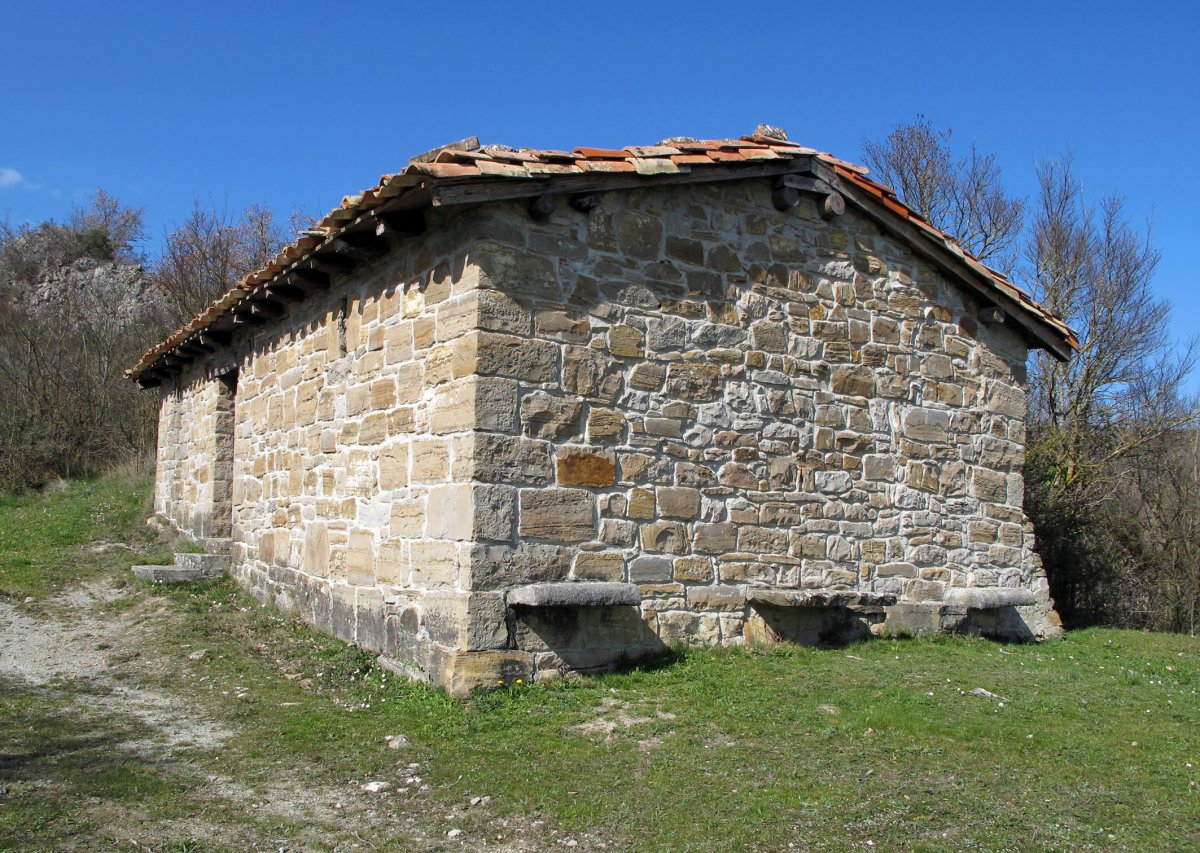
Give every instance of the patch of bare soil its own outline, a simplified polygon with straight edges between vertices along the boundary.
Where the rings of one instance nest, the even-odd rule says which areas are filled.
[[[418,764],[401,762],[395,778],[346,780],[341,784],[321,783],[319,770],[282,764],[271,778],[240,778],[206,772],[204,757],[225,749],[238,730],[204,713],[206,697],[167,693],[154,686],[165,665],[151,651],[172,617],[167,604],[139,599],[136,592],[104,582],[79,587],[25,607],[0,599],[0,677],[67,694],[86,727],[104,727],[106,718],[133,718],[143,725],[123,728],[117,747],[136,754],[150,765],[186,767],[195,780],[187,784],[185,796],[195,807],[195,816],[186,820],[150,820],[125,808],[98,802],[85,804],[90,817],[109,837],[155,847],[155,838],[193,838],[212,846],[230,849],[345,850],[351,849],[528,851],[577,845],[533,818],[497,818],[489,807],[490,797],[476,796],[454,805],[434,798],[420,776],[427,770]],[[605,849],[584,836],[577,837],[580,849]],[[226,818],[238,815],[237,826]]]
[[[78,691],[77,700],[105,712],[135,716],[148,726],[147,740],[125,745],[143,752],[159,749],[171,750],[187,746],[212,750],[232,734],[216,721],[203,717],[192,703],[129,683],[124,663],[116,660],[121,649],[128,649],[140,619],[134,611],[99,617],[94,611],[98,606],[116,601],[125,593],[108,585],[91,585],[68,591],[50,602],[68,607],[72,617],[68,620],[34,615],[0,599],[0,675],[41,687],[60,681],[73,682],[75,687],[91,688]]]
[[[621,735],[628,735],[637,729],[655,723],[675,721],[675,715],[655,707],[645,707],[643,703],[635,704],[612,697],[607,697],[601,700],[595,717],[571,727],[572,731],[598,739],[605,743],[615,743]],[[636,738],[636,745],[643,751],[648,751],[662,744],[663,733]]]

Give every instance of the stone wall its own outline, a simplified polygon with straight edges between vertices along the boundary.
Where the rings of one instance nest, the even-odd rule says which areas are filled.
[[[164,393],[160,406],[155,489],[155,513],[168,521],[184,535],[194,540],[229,537],[231,525],[233,438],[233,393],[229,384],[208,371],[195,371],[182,378],[177,387]]]
[[[1054,629],[1049,597],[1021,507],[1025,344],[1009,327],[979,324],[973,300],[853,212],[826,223],[807,200],[786,214],[773,209],[767,181],[738,182],[608,194],[588,216],[563,206],[545,222],[533,222],[519,201],[432,213],[429,232],[238,341],[163,397],[156,510],[184,528],[206,530],[205,481],[216,457],[220,370],[239,367],[231,506],[234,574],[257,594],[456,692],[509,677],[540,677],[658,651],[677,641],[730,644],[774,636],[778,621],[746,601],[753,588],[863,590],[899,596],[888,617],[895,628],[945,627],[947,589],[970,586],[1031,589],[1038,602],[984,628],[995,633],[1032,637]],[[643,593],[642,606],[543,610],[506,607],[509,588],[542,580],[630,581]]]
[[[480,422],[474,439],[475,479],[491,486],[518,523],[508,543],[477,544],[471,559],[472,589],[493,590],[513,584],[561,579],[630,581],[644,594],[640,624],[587,626],[582,613],[553,625],[517,626],[513,644],[530,652],[537,670],[601,662],[607,637],[634,654],[675,642],[740,643],[750,625],[759,639],[772,634],[746,596],[753,587],[870,591],[899,597],[888,619],[897,630],[972,628],[965,612],[943,601],[954,586],[1032,589],[1037,603],[995,618],[974,613],[977,629],[1009,636],[1041,636],[1056,629],[1047,588],[1022,508],[1026,344],[1010,327],[980,324],[975,301],[853,211],[827,224],[807,200],[788,215],[774,211],[766,181],[607,195],[587,219],[564,208],[544,223],[532,223],[518,205],[492,207],[482,228],[493,240],[473,253],[485,284],[503,294],[472,339],[479,374],[491,376],[508,414],[515,398],[519,418]]]

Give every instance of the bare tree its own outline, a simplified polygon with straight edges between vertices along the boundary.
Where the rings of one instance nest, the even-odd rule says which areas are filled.
[[[68,229],[82,235],[102,235],[109,248],[108,259],[125,263],[134,263],[141,259],[136,246],[144,240],[144,208],[133,208],[125,205],[102,188],[97,188],[90,198],[87,206],[76,208],[67,223]]]
[[[1158,603],[1179,572],[1168,572],[1186,530],[1181,516],[1166,524],[1170,476],[1158,463],[1164,447],[1200,422],[1200,402],[1182,392],[1197,355],[1194,340],[1177,349],[1169,337],[1169,303],[1155,296],[1152,285],[1159,258],[1148,233],[1131,227],[1120,199],[1112,196],[1089,206],[1068,157],[1039,164],[1036,209],[1026,247],[1026,269],[1034,294],[1048,307],[1062,314],[1080,336],[1080,351],[1066,364],[1036,353],[1030,378],[1029,442],[1026,469],[1026,508],[1038,529],[1039,546],[1060,612],[1069,625],[1103,622],[1143,627],[1178,626]]]
[[[1005,194],[1002,172],[994,154],[980,152],[973,142],[967,155],[958,158],[950,147],[951,130],[934,130],[928,119],[919,114],[912,122],[896,126],[883,141],[863,140],[864,161],[876,179],[894,189],[902,200],[928,221],[953,236],[968,252],[1008,273],[1016,261],[1016,248],[1022,227],[1024,201]]]
[[[144,272],[132,262],[141,232],[142,210],[127,207],[100,189],[89,206],[76,211],[66,225],[48,222],[33,227],[0,229],[0,371],[0,488],[34,487],[53,477],[94,473],[120,461],[145,458],[154,445],[154,401],[147,395],[139,395],[120,373],[152,342],[162,328],[159,304],[148,297]]]
[[[252,205],[238,218],[231,217],[227,212],[202,206],[198,200],[185,221],[166,234],[164,249],[151,268],[153,280],[168,302],[168,320],[174,326],[183,325],[217,297],[233,287],[242,276],[266,265],[283,245],[285,235],[270,210],[260,205]]]
[[[1154,557],[1144,584],[1144,606],[1150,627],[1188,633],[1195,636],[1200,626],[1200,429],[1169,432],[1146,446],[1134,465],[1129,466],[1133,479],[1130,495],[1131,509],[1142,521],[1147,549]]]
[[[1047,444],[1056,485],[1066,488],[1084,482],[1103,491],[1108,466],[1145,442],[1193,423],[1197,416],[1195,401],[1181,400],[1182,385],[1197,359],[1195,340],[1176,350],[1171,341],[1168,325],[1170,304],[1154,295],[1152,282],[1160,257],[1151,244],[1149,232],[1139,233],[1127,221],[1121,199],[1109,196],[1095,208],[1087,206],[1079,180],[1072,173],[1069,157],[1038,165],[1039,196],[1025,257],[1035,295],[1043,304],[1062,315],[1080,335],[1080,352],[1063,364],[1042,353],[1036,354],[1030,388],[1031,424]]]

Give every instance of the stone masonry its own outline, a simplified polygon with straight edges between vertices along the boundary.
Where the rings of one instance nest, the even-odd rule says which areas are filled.
[[[853,208],[827,222],[810,195],[784,213],[772,207],[770,182],[747,180],[612,192],[587,214],[561,206],[538,222],[520,201],[500,201],[431,212],[428,231],[184,371],[164,393],[155,508],[160,515],[197,537],[219,535],[227,511],[235,577],[259,596],[348,641],[381,653],[392,666],[458,693],[509,678],[543,678],[661,652],[673,644],[832,640],[861,632],[962,630],[1029,639],[1057,632],[1057,622],[1021,503],[1027,342],[1012,325],[981,322],[980,302]],[[537,605],[537,584],[568,581],[634,592],[640,604]],[[222,432],[232,449],[229,507],[222,503]],[[963,591],[990,590],[992,604],[984,606]],[[226,391],[237,368],[236,396]]]

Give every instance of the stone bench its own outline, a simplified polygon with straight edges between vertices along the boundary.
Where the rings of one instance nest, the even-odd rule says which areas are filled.
[[[510,589],[507,594],[507,605],[534,608],[565,607],[601,607],[638,605],[641,601],[640,591],[634,584],[617,582],[567,582],[535,583]]]
[[[896,594],[857,590],[795,590],[773,589],[751,589],[747,594],[747,601],[751,604],[762,604],[775,607],[845,608],[858,607],[878,607],[894,605],[897,599]]]
[[[784,642],[813,646],[835,646],[868,638],[872,633],[872,626],[885,619],[885,607],[895,604],[896,594],[852,589],[768,589],[750,588],[745,598],[754,610],[743,629],[748,642],[769,644]]]
[[[972,588],[955,588],[948,591],[945,596],[944,603],[949,606],[978,610],[996,610],[1004,608],[1033,605],[1036,601],[1033,591],[1025,588],[979,587]]]

